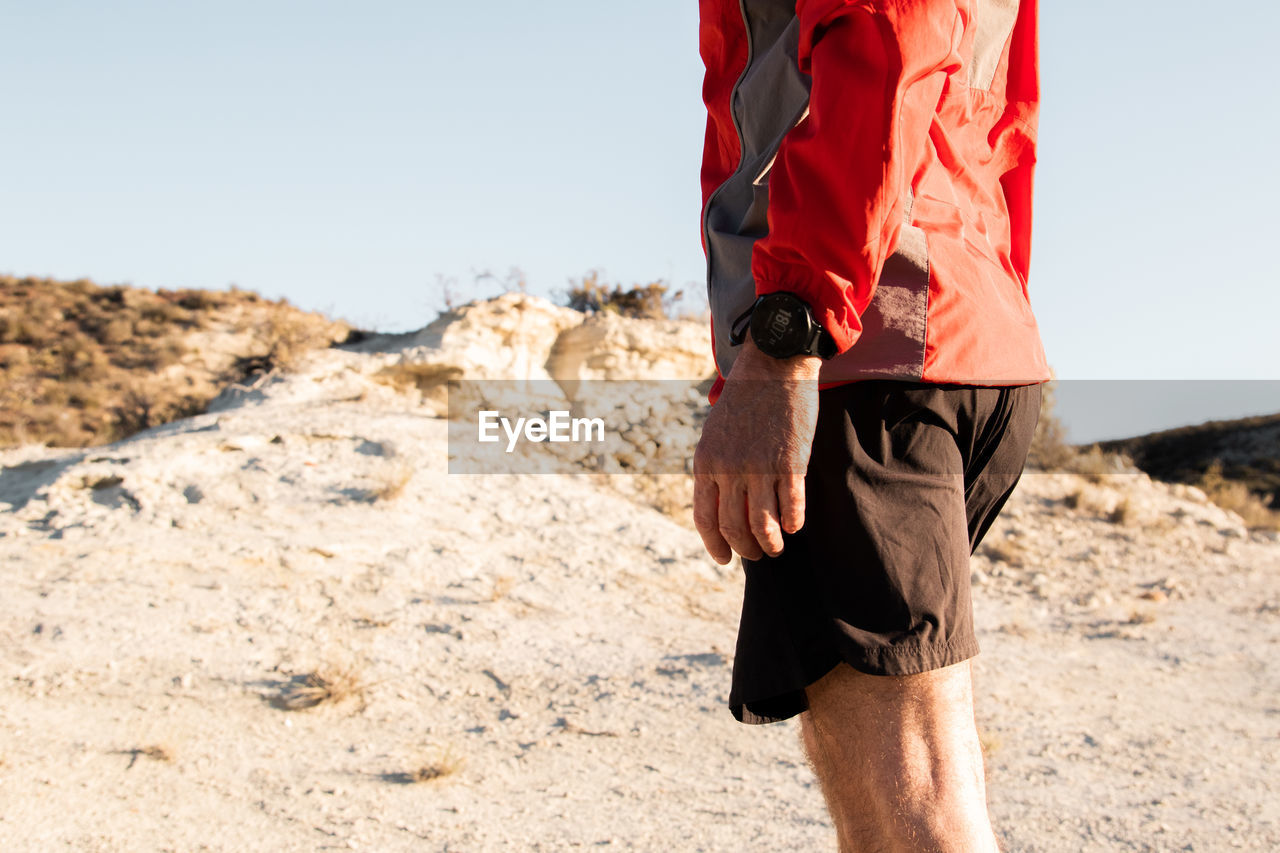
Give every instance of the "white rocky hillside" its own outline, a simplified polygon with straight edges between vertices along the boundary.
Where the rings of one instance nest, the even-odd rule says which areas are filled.
[[[704,326],[583,316],[516,294],[461,309],[420,332],[317,353],[296,371],[225,393],[207,414],[88,451],[23,448],[0,454],[0,850],[156,850],[834,850],[834,838],[790,724],[744,729],[724,709],[740,591],[738,571],[707,559],[683,512],[659,513],[656,496],[679,508],[683,478],[604,475],[449,475],[442,382],[452,379],[543,379],[562,391],[584,378],[701,379],[709,366]],[[1029,474],[973,564],[982,654],[974,665],[994,813],[1007,851],[1280,849],[1280,809],[1273,769],[1280,760],[1280,546],[1185,487],[1168,487],[1129,472],[1090,480],[1071,474]],[[639,409],[628,453],[656,453],[646,429],[689,408],[684,396],[669,410]]]

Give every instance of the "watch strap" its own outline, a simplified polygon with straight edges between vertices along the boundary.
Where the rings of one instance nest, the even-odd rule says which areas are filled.
[[[753,313],[760,300],[759,296],[751,305],[734,320],[730,326],[729,335],[730,344],[734,346],[740,346],[745,340],[746,334],[750,325],[750,320]]]
[[[838,354],[838,347],[832,335],[815,319],[813,323],[814,330],[806,349],[807,354],[816,355],[824,360],[828,360]]]
[[[811,333],[802,350],[798,351],[795,355],[816,355],[824,360],[828,360],[838,354],[838,347],[832,335],[816,320],[810,307],[795,295],[787,293],[804,307],[811,325]],[[729,333],[729,343],[734,346],[742,345],[750,326],[752,316],[758,306],[769,295],[763,295],[756,298],[750,306],[731,323]]]

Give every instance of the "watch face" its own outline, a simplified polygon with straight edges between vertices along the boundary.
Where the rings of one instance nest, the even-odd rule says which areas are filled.
[[[808,314],[803,304],[793,297],[783,294],[773,294],[763,298],[753,313],[751,319],[751,333],[753,341],[763,353],[776,357],[788,357],[803,351],[809,336]]]

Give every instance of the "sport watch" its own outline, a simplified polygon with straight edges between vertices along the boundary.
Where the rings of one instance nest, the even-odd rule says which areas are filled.
[[[830,333],[816,321],[809,306],[793,292],[775,292],[758,297],[752,306],[735,320],[730,330],[730,343],[736,346],[743,342],[748,325],[754,345],[763,353],[777,359],[784,359],[799,355],[815,355],[825,360],[837,355],[837,346]]]

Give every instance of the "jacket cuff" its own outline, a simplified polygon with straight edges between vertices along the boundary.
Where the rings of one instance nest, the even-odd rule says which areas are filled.
[[[846,295],[852,287],[851,283],[832,274],[796,269],[776,274],[771,270],[758,269],[754,274],[757,296],[778,292],[789,292],[795,294],[809,306],[815,319],[831,336],[835,343],[838,355],[854,346],[862,331],[860,319]]]

